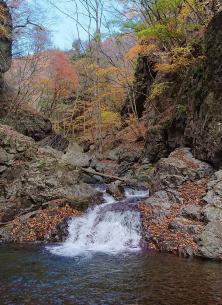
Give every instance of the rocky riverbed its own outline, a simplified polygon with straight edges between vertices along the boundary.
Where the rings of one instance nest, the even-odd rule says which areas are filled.
[[[124,198],[123,189],[126,184],[133,186],[139,185],[150,189],[150,197],[140,202],[139,206],[141,213],[143,232],[143,238],[148,244],[149,249],[164,252],[168,252],[183,256],[195,256],[222,260],[222,248],[221,223],[222,172],[214,170],[212,166],[193,157],[189,148],[176,149],[168,158],[163,158],[155,164],[151,164],[141,157],[137,158],[135,152],[123,147],[108,154],[107,158],[98,160],[92,153],[85,153],[77,143],[70,144],[65,154],[48,146],[43,147],[32,139],[17,132],[13,129],[5,125],[0,125],[0,132],[1,145],[0,156],[1,169],[0,188],[0,243],[11,242],[38,241],[51,242],[63,241],[67,231],[67,218],[79,216],[86,211],[89,206],[102,202],[102,194],[91,183],[103,182],[108,184],[107,191],[117,199]],[[111,181],[99,175],[101,172],[107,176],[120,174],[122,181]],[[81,168],[87,168],[98,172],[97,176],[82,172]]]

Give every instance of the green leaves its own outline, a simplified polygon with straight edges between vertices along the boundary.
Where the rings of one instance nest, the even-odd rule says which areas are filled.
[[[155,24],[155,25],[148,27],[138,32],[137,34],[140,39],[158,38],[163,39],[168,36],[168,30],[166,25],[158,23]]]

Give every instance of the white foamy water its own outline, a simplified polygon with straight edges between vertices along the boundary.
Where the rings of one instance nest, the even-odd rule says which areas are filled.
[[[128,188],[125,188],[125,196],[128,198],[133,197],[140,198],[144,198],[149,196],[149,191],[147,190],[137,190],[130,188],[126,187]]]
[[[121,204],[119,209],[115,209],[115,203],[118,204],[113,197],[104,191],[104,196],[105,203],[97,206],[88,210],[88,212],[81,217],[76,217],[71,220],[69,226],[69,235],[66,241],[61,245],[46,248],[53,254],[72,257],[82,255],[93,252],[115,253],[136,251],[140,250],[141,230],[140,213],[136,210],[125,209],[121,210]],[[126,192],[127,197],[133,196],[134,197],[146,197],[148,194],[144,191],[137,191],[133,190],[133,194],[128,188]]]

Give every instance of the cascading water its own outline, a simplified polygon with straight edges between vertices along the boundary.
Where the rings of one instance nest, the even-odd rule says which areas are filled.
[[[95,252],[113,253],[137,251],[140,249],[141,233],[140,213],[134,203],[140,199],[148,196],[148,191],[136,191],[128,188],[125,190],[126,200],[118,203],[111,195],[107,194],[105,188],[99,188],[100,191],[103,191],[103,196],[105,203],[89,209],[87,213],[81,217],[77,217],[72,219],[69,224],[69,235],[67,240],[60,246],[48,247],[48,250],[53,254],[65,256],[77,256],[88,253]]]

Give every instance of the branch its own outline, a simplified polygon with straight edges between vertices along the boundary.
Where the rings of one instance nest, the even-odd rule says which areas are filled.
[[[89,174],[92,175],[100,176],[106,178],[110,179],[111,180],[118,180],[123,182],[127,182],[128,181],[124,178],[119,177],[105,174],[97,172],[93,170],[87,169],[81,167],[80,169],[84,172]]]

